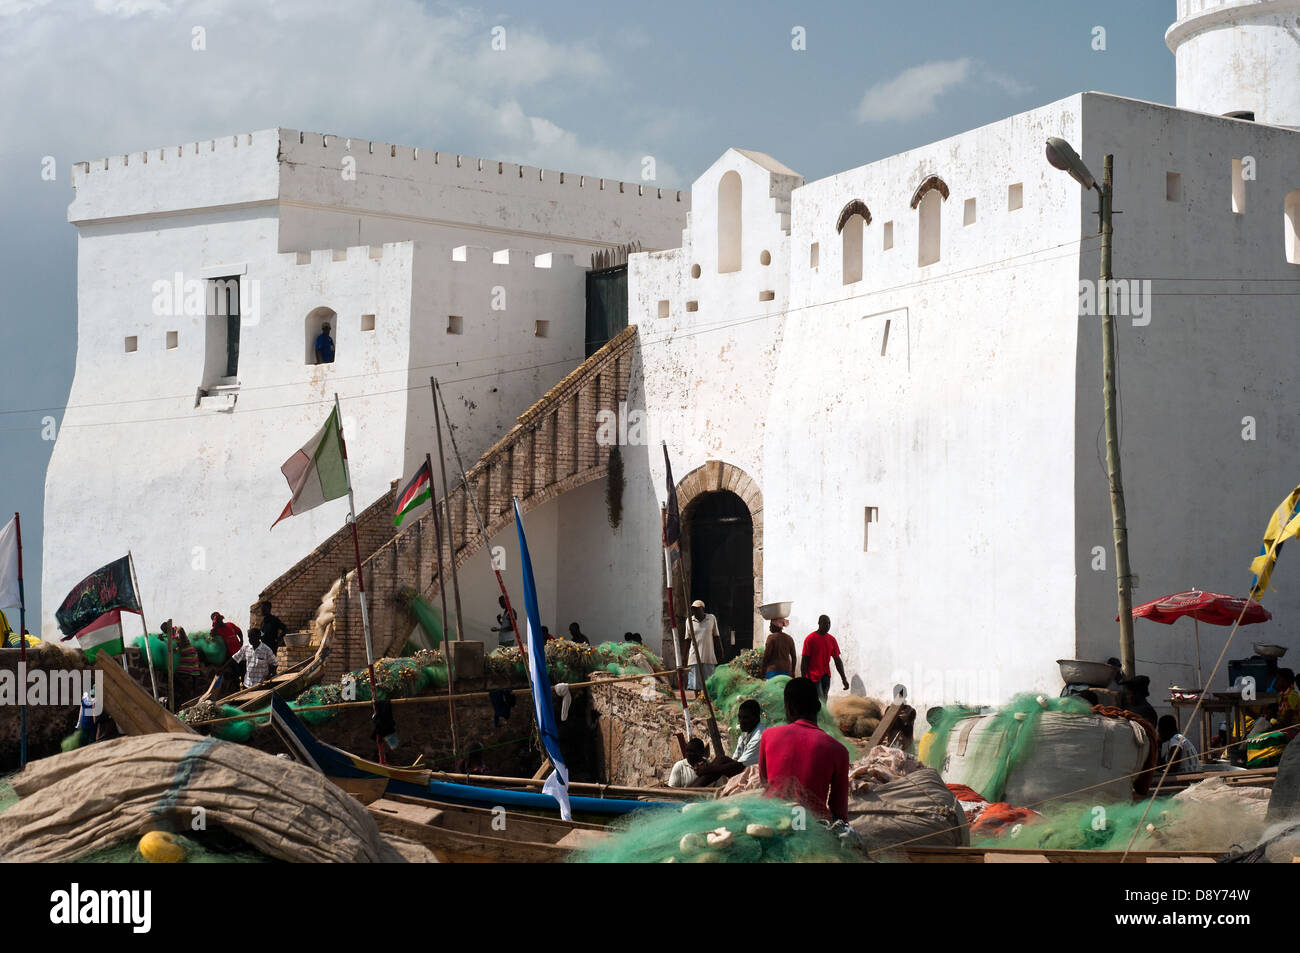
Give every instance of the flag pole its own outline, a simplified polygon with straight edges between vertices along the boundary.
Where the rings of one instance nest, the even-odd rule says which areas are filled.
[[[486,545],[488,538],[487,530],[473,496],[469,491],[466,471],[448,418],[448,430],[457,464],[461,472],[462,486],[474,512],[475,518]],[[520,652],[526,657],[526,652],[517,622],[500,570],[490,561],[501,595],[506,604],[506,612]],[[436,393],[435,414],[439,405],[444,418],[447,415],[445,401],[442,397],[439,384],[434,379],[433,383]]]
[[[450,490],[447,479],[445,458],[442,441],[441,420],[438,410],[440,392],[435,378],[430,378],[433,397],[436,430],[444,495],[443,500],[445,508],[454,600],[456,612],[457,634],[457,641],[464,641],[463,620],[457,570],[454,524],[450,507]]]
[[[692,730],[685,691],[684,670],[681,664],[681,653],[677,630],[674,593],[672,582],[672,559],[667,544],[666,513],[661,508],[661,538],[663,543],[666,571],[668,608],[671,633],[677,670],[676,678],[688,739],[692,734]]]
[[[444,574],[441,525],[438,496],[434,489],[434,480],[430,456],[426,452],[426,465],[429,469],[432,509],[438,558],[438,580],[441,609],[442,613],[443,643],[442,648],[448,676],[448,703],[453,759],[458,755],[457,730],[454,702],[452,698],[454,692],[454,677],[451,660],[445,583]],[[444,485],[444,497],[447,492]]]
[[[141,592],[131,550],[128,550],[128,561],[130,566],[137,602],[140,607],[140,617],[142,621],[144,648],[150,677],[151,689],[154,700],[158,700],[157,688],[152,657],[148,639],[148,629],[143,610],[143,603],[140,597]],[[125,659],[125,644],[123,654]]]
[[[348,489],[349,520],[352,530],[357,581],[358,585],[368,672],[372,705],[372,716],[377,729],[377,695],[371,634],[360,554],[354,499],[345,440],[343,433],[341,412],[337,391],[334,396],[335,416],[343,462],[345,478]],[[379,764],[386,764],[382,738],[376,737]]]
[[[16,511],[14,515],[18,556],[18,579],[20,607],[20,627],[18,639],[20,648],[20,661],[23,671],[26,671],[27,654],[26,649],[25,601],[22,562],[22,549],[20,515]],[[21,703],[19,707],[20,715],[20,768],[24,768],[27,761],[27,714],[25,700],[25,692],[20,692]]]

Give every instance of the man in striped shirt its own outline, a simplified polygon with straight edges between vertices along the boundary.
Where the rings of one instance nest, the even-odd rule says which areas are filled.
[[[171,639],[171,662],[173,669],[178,704],[193,698],[199,694],[200,671],[198,653],[190,642],[184,628],[173,625],[173,620],[169,619],[162,623],[161,629],[164,639]]]

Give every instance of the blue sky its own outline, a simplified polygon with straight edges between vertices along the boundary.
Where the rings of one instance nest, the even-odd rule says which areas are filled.
[[[0,319],[0,462],[0,513],[23,513],[29,620],[39,618],[40,537],[45,467],[53,444],[41,437],[43,417],[63,418],[76,355],[76,232],[66,220],[72,162],[280,125],[489,157],[581,173],[639,181],[642,156],[655,156],[659,184],[684,188],[729,145],[766,151],[812,181],[1087,89],[1167,103],[1174,100],[1174,60],[1162,38],[1174,15],[1174,0],[1098,0],[1086,5],[1035,0],[807,3],[495,3],[491,8],[402,0],[0,0],[0,209],[0,273],[5,291]],[[40,178],[45,156],[55,157],[55,181]],[[1105,27],[1106,51],[1091,49],[1096,26]],[[805,30],[806,50],[791,49],[794,27]],[[505,50],[492,50],[493,28],[504,27]],[[192,50],[194,27],[203,27],[206,50]]]

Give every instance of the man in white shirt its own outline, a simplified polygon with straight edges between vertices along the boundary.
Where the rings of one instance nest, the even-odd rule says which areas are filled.
[[[696,785],[698,775],[696,769],[704,764],[705,760],[706,750],[702,740],[693,737],[686,745],[686,757],[675,763],[671,771],[669,782],[670,787],[691,787]]]
[[[749,767],[758,763],[761,736],[765,726],[761,723],[761,707],[755,699],[746,699],[740,706],[738,713],[738,721],[741,733],[737,740],[732,759],[744,767]]]
[[[259,629],[251,628],[248,634],[248,640],[229,660],[230,664],[246,659],[244,688],[252,688],[264,681],[270,669],[277,666],[276,654],[261,642]]]
[[[720,646],[720,636],[716,617],[705,611],[705,603],[701,600],[696,600],[692,603],[691,614],[694,621],[693,626],[694,640],[688,650],[689,679],[688,688],[697,692],[702,690],[696,665],[697,660],[703,671],[703,679],[707,682],[718,662],[715,641]]]

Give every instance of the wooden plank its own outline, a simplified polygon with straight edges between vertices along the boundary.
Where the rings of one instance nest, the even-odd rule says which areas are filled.
[[[883,743],[889,734],[893,730],[902,706],[896,703],[890,705],[882,716],[876,729],[871,736],[868,742],[867,751]]]
[[[1050,863],[1047,857],[1040,853],[1005,853],[990,851],[984,855],[984,863]]]
[[[389,782],[387,778],[330,778],[333,783],[365,805],[370,805],[383,797]]]
[[[135,735],[161,732],[182,733],[197,733],[173,715],[140,688],[121,667],[101,652],[96,658],[95,666],[104,676],[104,708],[124,735]]]
[[[1198,856],[1179,856],[1177,857],[1148,857],[1145,862],[1149,864],[1156,863],[1170,863],[1174,864],[1191,863],[1214,863],[1213,858]]]
[[[601,841],[606,840],[612,836],[606,831],[594,831],[582,829],[574,829],[566,834],[556,842],[556,846],[569,850],[583,849]]]
[[[552,768],[552,764],[548,756],[544,757],[541,765],[530,780],[537,781],[544,780]]]

